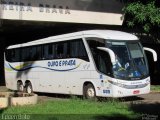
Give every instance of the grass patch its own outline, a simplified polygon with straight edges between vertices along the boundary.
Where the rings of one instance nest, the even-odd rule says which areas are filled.
[[[151,91],[156,92],[160,92],[160,85],[151,85]]]
[[[30,115],[31,119],[30,120],[32,119],[37,120],[35,119],[42,120],[48,120],[55,119],[57,120],[62,119],[66,120],[74,119],[75,120],[80,119],[78,120],[84,119],[88,120],[110,119],[114,119],[118,117],[119,118],[126,119],[137,118],[138,116],[138,114],[136,114],[132,111],[130,110],[128,105],[115,100],[110,100],[106,102],[97,102],[93,101],[69,99],[70,100],[63,100],[57,101],[59,100],[50,101],[39,103],[35,105],[21,106],[10,107],[2,112],[2,115],[11,114],[26,114]]]

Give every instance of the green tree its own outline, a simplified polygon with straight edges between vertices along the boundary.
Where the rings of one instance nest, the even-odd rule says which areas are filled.
[[[160,14],[159,1],[157,0],[158,1],[152,0],[148,0],[150,1],[138,1],[130,2],[124,7],[123,11],[125,15],[125,21],[129,27],[133,27],[137,26],[143,28],[144,31],[148,33],[152,31],[156,28],[160,28]]]

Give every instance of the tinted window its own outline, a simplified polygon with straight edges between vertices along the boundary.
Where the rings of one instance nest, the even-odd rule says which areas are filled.
[[[104,43],[105,41],[101,39],[95,38],[94,39],[90,38],[91,39],[87,40],[89,46],[92,54],[93,58],[94,59],[97,70],[101,72],[110,76],[112,76],[112,66],[110,58],[108,53],[100,50],[96,48],[99,47],[105,47],[105,43]]]
[[[75,58],[73,57],[78,58],[88,61],[89,61],[89,59],[85,48],[84,44],[82,40],[73,40],[75,41],[71,41],[70,44],[70,57],[71,57]]]
[[[16,62],[20,60],[20,50],[18,49],[9,49],[11,50],[7,50],[6,53],[6,60],[12,62]]]
[[[52,42],[51,44],[47,44],[43,46],[43,59],[51,59],[55,58],[55,53],[54,55],[55,47],[55,46]]]
[[[41,60],[58,59],[75,58],[79,58],[84,60],[89,61],[89,59],[84,45],[82,40],[80,39],[76,40],[72,40],[64,42],[59,42],[47,44],[34,46],[18,48],[19,49],[11,49],[6,51],[6,57],[7,61],[13,62],[28,61]]]
[[[56,53],[56,58],[60,59],[65,58],[66,58],[66,49],[67,43],[61,42],[63,43],[57,43],[56,47],[57,55]]]

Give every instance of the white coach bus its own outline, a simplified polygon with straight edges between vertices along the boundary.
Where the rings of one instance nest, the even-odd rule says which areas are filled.
[[[104,30],[90,30],[84,31],[50,37],[22,44],[14,45],[8,47],[5,52],[5,73],[6,87],[13,90],[25,91],[29,93],[34,92],[42,92],[64,94],[83,95],[87,98],[104,97],[118,97],[133,96],[141,94],[146,94],[150,92],[150,80],[148,66],[146,57],[144,51],[145,50],[152,52],[155,62],[157,59],[157,55],[155,51],[149,48],[143,48],[140,42],[137,37],[131,34],[123,32],[118,31]]]

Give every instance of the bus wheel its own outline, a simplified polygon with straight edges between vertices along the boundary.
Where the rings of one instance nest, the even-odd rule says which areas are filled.
[[[85,86],[84,89],[84,95],[86,99],[96,100],[96,93],[93,85],[91,84],[89,84]]]
[[[26,93],[33,93],[32,85],[29,81],[27,84],[26,82]]]
[[[17,89],[19,92],[23,92],[24,91],[24,87],[22,82],[17,82]]]

